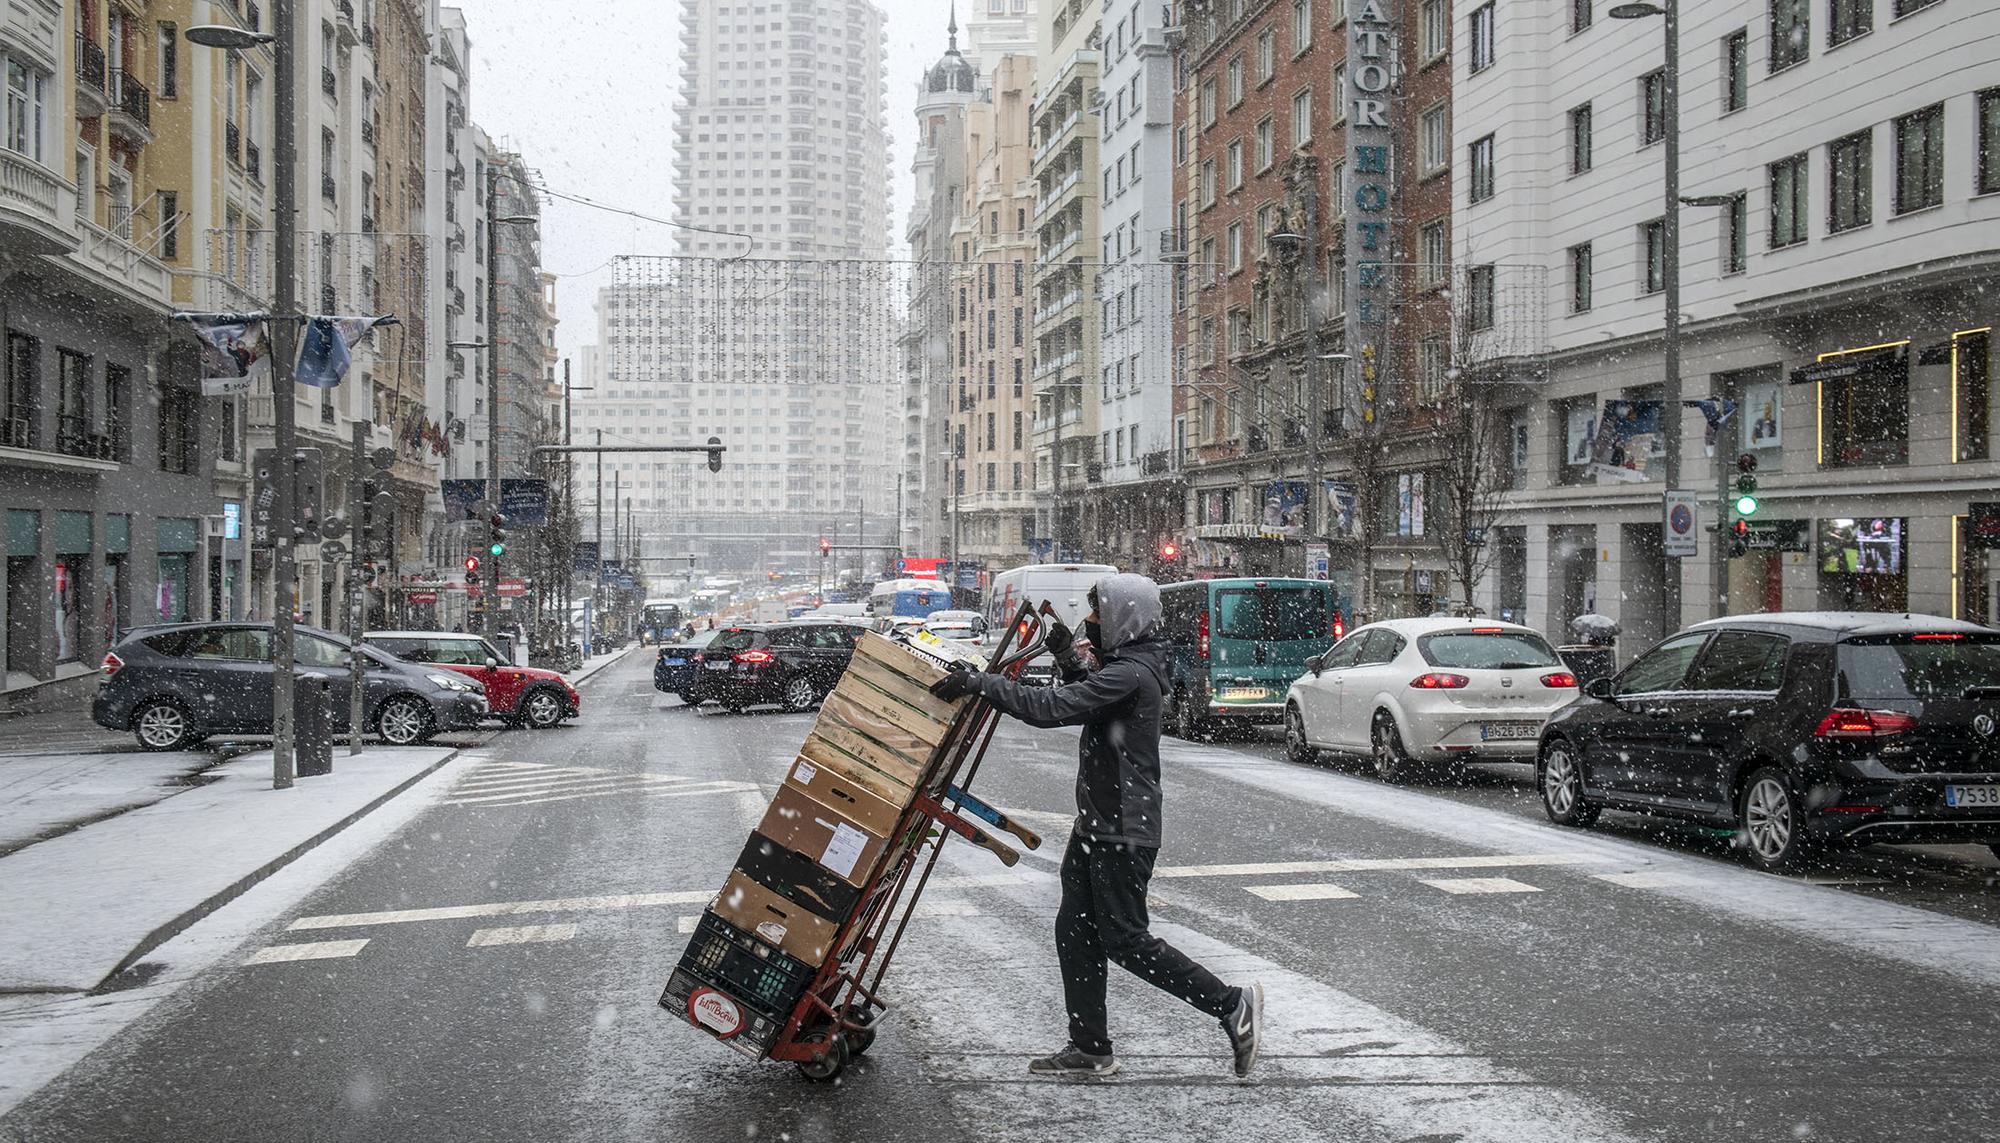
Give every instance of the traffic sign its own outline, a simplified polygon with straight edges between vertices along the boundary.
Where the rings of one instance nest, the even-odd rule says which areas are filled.
[[[1698,522],[1697,494],[1690,491],[1667,491],[1664,496],[1664,555],[1671,557],[1687,557],[1696,555],[1698,550],[1697,534]]]

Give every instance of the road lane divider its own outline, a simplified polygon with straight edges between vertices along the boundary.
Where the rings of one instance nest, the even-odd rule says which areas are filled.
[[[526,926],[485,928],[475,930],[465,943],[467,948],[526,944],[565,942],[574,939],[579,929],[575,923],[553,923]]]
[[[1154,870],[1154,879],[1237,876],[1264,876],[1379,871],[1561,866],[1616,862],[1616,858],[1594,853],[1573,852],[1567,853],[1476,855],[1441,857],[1380,858],[1355,858],[1303,861],[1167,866]]]
[[[355,957],[370,941],[364,938],[272,945],[259,950],[242,963],[248,965]]]
[[[1488,877],[1490,878],[1417,879],[1422,883],[1452,895],[1535,893],[1543,892],[1537,887],[1506,877]]]

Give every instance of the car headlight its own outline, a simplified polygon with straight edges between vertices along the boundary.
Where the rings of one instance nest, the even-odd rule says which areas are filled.
[[[461,692],[471,692],[478,689],[463,679],[455,675],[438,673],[425,675],[428,680],[442,689]]]

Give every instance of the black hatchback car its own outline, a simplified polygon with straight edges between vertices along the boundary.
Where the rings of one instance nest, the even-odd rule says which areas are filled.
[[[850,663],[857,639],[869,629],[866,625],[834,621],[796,621],[766,625],[743,625],[719,629],[711,642],[694,656],[698,669],[697,693],[701,699],[712,699],[733,712],[753,705],[776,704],[796,713],[816,706],[839,681]]]
[[[270,735],[275,673],[269,623],[195,623],[142,627],[127,634],[105,654],[92,711],[94,722],[111,729],[132,732],[143,750],[158,751],[187,749],[216,733]],[[442,731],[476,728],[489,713],[484,688],[459,674],[401,660],[365,645],[359,650],[364,662],[365,725],[392,746],[419,743]],[[294,659],[298,671],[322,673],[330,679],[334,725],[344,729],[351,692],[350,643],[339,635],[301,625],[295,628]]]
[[[705,629],[685,638],[671,637],[659,646],[655,661],[653,678],[655,690],[678,695],[686,705],[699,705],[704,699],[699,686],[703,665],[696,660],[699,654],[719,633]]]
[[[1604,808],[1657,813],[1736,826],[1738,844],[1752,863],[1769,871],[1794,867],[1821,846],[1883,842],[1976,842],[2000,848],[2000,631],[1939,617],[1845,612],[1802,612],[1733,617],[1698,624],[1651,647],[1612,678],[1594,680],[1577,700],[1551,717],[1541,735],[1536,775],[1546,813],[1558,824],[1588,826]]]

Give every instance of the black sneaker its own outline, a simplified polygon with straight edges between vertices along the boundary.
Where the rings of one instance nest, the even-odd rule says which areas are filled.
[[[1254,983],[1240,990],[1240,997],[1236,1010],[1221,1022],[1229,1038],[1234,1052],[1234,1074],[1239,1077],[1247,1076],[1256,1063],[1260,1044],[1263,991],[1260,984]]]
[[[1031,1060],[1029,1069],[1032,1074],[1063,1076],[1108,1076],[1116,1073],[1120,1066],[1111,1054],[1097,1055],[1082,1052],[1072,1044],[1066,1044],[1063,1049],[1052,1055]]]

